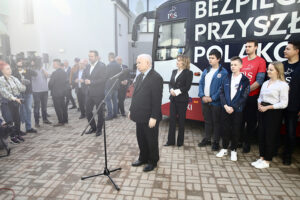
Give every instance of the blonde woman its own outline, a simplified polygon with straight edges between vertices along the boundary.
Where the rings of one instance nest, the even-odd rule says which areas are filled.
[[[259,120],[259,145],[260,159],[250,164],[259,169],[268,168],[276,150],[276,138],[278,138],[279,133],[282,119],[283,109],[287,107],[288,103],[288,97],[289,85],[285,82],[284,73],[284,65],[280,62],[273,62],[269,64],[267,72],[268,76],[270,79],[263,84],[260,93],[258,100]]]
[[[168,146],[175,145],[176,120],[178,114],[179,124],[179,128],[177,140],[177,146],[179,147],[183,145],[184,141],[184,124],[186,116],[186,112],[189,98],[188,92],[191,86],[193,77],[193,73],[189,70],[190,68],[190,61],[188,57],[184,55],[179,55],[177,58],[177,69],[173,70],[171,78],[169,85],[170,95],[170,119],[168,137],[168,142],[163,146]]]

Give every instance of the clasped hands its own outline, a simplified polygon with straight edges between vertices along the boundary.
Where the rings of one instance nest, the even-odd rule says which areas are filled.
[[[148,124],[149,128],[154,128],[156,124],[156,122],[157,120],[153,118],[150,118]],[[128,114],[128,118],[131,119],[130,116],[130,111]]]

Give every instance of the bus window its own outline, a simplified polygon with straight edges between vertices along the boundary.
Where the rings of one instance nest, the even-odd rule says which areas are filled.
[[[158,40],[158,44],[156,52],[156,60],[160,61],[174,59],[179,55],[184,53],[186,42],[186,33],[185,22],[176,22],[178,23],[166,24],[161,24],[159,27]]]

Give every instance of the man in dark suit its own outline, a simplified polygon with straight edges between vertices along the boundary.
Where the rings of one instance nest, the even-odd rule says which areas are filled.
[[[108,113],[106,119],[106,120],[110,120],[117,117],[118,107],[118,84],[112,89],[111,94],[107,96],[106,101],[107,109]],[[114,78],[113,80],[109,80],[109,78],[110,78],[117,74],[121,71],[121,67],[115,60],[115,54],[110,52],[108,58],[110,62],[107,66],[107,75],[108,81],[107,79],[106,86],[106,94],[113,85],[116,80]]]
[[[86,91],[87,92],[86,97],[86,115],[89,122],[92,119],[93,115],[93,110],[94,106],[98,107],[98,106],[104,98],[105,87],[106,77],[106,68],[105,64],[99,61],[99,56],[97,51],[93,50],[89,52],[89,59],[90,63],[87,67],[83,73],[83,76],[84,82],[87,88]],[[91,127],[87,134],[92,134],[90,133],[96,132],[96,136],[100,136],[102,133],[103,119],[104,121],[103,112],[103,107],[101,107],[98,111],[98,121],[97,126],[94,119],[91,121],[90,125]]]
[[[79,66],[79,67],[78,71],[75,72],[73,76],[72,84],[75,89],[75,93],[76,91],[79,107],[81,114],[79,118],[80,119],[82,119],[86,117],[85,111],[85,107],[86,85],[84,84],[83,73],[86,67],[86,66],[83,59],[81,59],[78,64]]]
[[[67,91],[66,98],[66,106],[68,106],[70,100],[71,100],[72,106],[71,108],[70,106],[70,109],[74,109],[77,108],[75,101],[72,95],[72,90],[71,83],[68,84],[71,84],[70,85]],[[63,64],[64,65],[64,69],[67,74],[67,79],[69,83],[70,77],[71,71],[71,67],[70,67],[68,62],[66,59]]]
[[[53,126],[62,126],[66,123],[68,123],[68,117],[67,108],[65,103],[65,99],[67,91],[69,87],[69,84],[67,78],[67,73],[66,73],[61,65],[61,63],[60,59],[54,59],[53,62],[53,67],[57,70],[53,72],[50,78],[48,85],[48,87],[51,92],[52,97],[55,110],[58,119],[58,123]]]
[[[120,79],[120,82],[118,90],[118,108],[122,116],[126,116],[125,114],[124,103],[126,96],[126,94],[128,86],[130,75],[128,72],[128,76],[125,76]],[[118,56],[116,59],[117,63],[120,65],[122,70],[128,69],[128,66],[123,64],[122,63],[122,58]]]
[[[137,78],[135,88],[133,95],[129,113],[128,117],[136,123],[136,129],[137,139],[140,151],[139,158],[138,160],[132,163],[132,166],[140,166],[144,164],[147,164],[142,171],[152,171],[157,165],[159,159],[158,138],[159,127],[159,123],[162,118],[161,109],[162,96],[163,88],[163,80],[161,76],[153,69],[151,69],[152,64],[152,60],[151,56],[146,54],[138,55],[137,62],[137,67],[141,74]]]

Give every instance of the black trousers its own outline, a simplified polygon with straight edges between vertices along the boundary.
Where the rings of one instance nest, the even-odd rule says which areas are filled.
[[[243,112],[243,116],[242,131],[244,128],[246,122],[246,132],[243,132],[243,135],[241,139],[242,139],[245,144],[250,144],[250,140],[254,137],[257,126],[258,110],[257,103],[258,95],[254,95],[256,96],[248,96],[246,103],[245,108]]]
[[[67,123],[68,121],[68,116],[67,105],[65,100],[65,96],[53,96],[52,99],[53,97],[53,102],[56,114],[58,119],[58,123]]]
[[[155,127],[153,128],[149,128],[148,123],[136,123],[136,132],[138,144],[140,150],[139,159],[140,161],[149,163],[150,164],[154,164],[154,165],[158,162],[159,158],[158,138],[159,130],[159,121],[157,121]]]
[[[86,113],[85,109],[86,103],[86,97],[85,92],[82,88],[78,88],[77,91],[77,96],[79,107],[81,114],[81,115],[85,115]]]
[[[13,122],[14,124],[14,130],[11,134],[10,136],[12,137],[20,134],[20,106],[17,102],[9,101],[9,102],[2,105],[7,106],[8,109],[4,109],[7,110],[10,112],[11,120],[13,121],[7,121],[7,123]]]
[[[265,112],[259,112],[258,119],[258,127],[259,147],[260,157],[264,157],[264,159],[271,162],[273,157],[277,151],[277,140],[279,136],[282,123],[282,118],[283,114],[282,109],[275,109],[273,110],[268,110]]]
[[[98,99],[100,98],[96,97],[87,96],[86,99],[86,116],[88,121],[90,121],[92,119],[93,115],[93,108],[95,107],[97,108],[99,104],[100,104],[103,99]],[[102,130],[104,118],[103,115],[103,105],[98,111],[98,122],[96,126],[95,119],[93,119],[90,124],[90,125],[93,130]]]
[[[235,150],[236,151],[238,143],[240,136],[242,121],[243,113],[241,112],[233,112],[232,114],[228,114],[223,108],[222,110],[222,125],[223,129],[222,138],[222,143],[223,149],[227,149],[229,145],[229,142],[231,142],[231,150]]]
[[[121,114],[125,114],[124,103],[126,96],[127,88],[127,84],[126,86],[122,85],[121,84],[118,90],[118,108]]]
[[[202,103],[202,110],[205,122],[205,137],[207,140],[211,140],[212,135],[213,137],[213,141],[217,143],[219,143],[220,137],[221,126],[220,122],[221,118],[221,112],[222,108],[221,106],[217,106],[211,105],[208,103]]]
[[[43,121],[47,120],[47,107],[48,95],[48,91],[44,91],[46,92],[33,92],[34,111],[34,115],[35,123],[39,124],[40,112],[39,113],[41,107],[41,109],[42,117]]]
[[[298,113],[296,112],[285,110],[284,111],[284,118],[286,129],[286,133],[284,137],[284,150],[283,155],[284,157],[288,157],[290,158],[294,150],[296,143],[296,131],[298,120]]]
[[[174,145],[175,145],[176,120],[178,115],[179,128],[177,140],[177,145],[183,145],[184,141],[184,127],[186,115],[186,113],[188,102],[175,102],[171,101],[170,106],[170,118],[168,136],[168,140],[167,144]]]
[[[72,95],[72,89],[71,88],[67,90],[66,100],[66,104],[68,107],[69,101],[71,101],[73,107],[76,107],[76,104]]]

